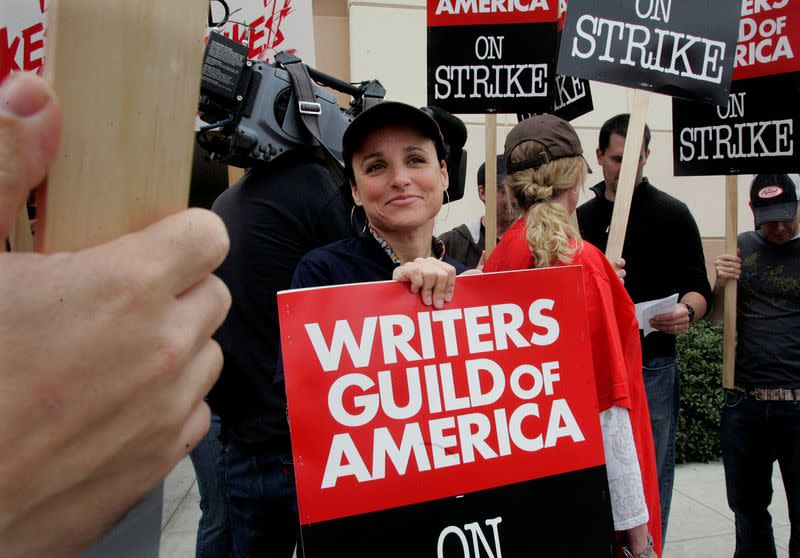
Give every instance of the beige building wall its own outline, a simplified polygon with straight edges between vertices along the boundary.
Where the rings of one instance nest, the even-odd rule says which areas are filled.
[[[348,76],[352,82],[378,78],[387,90],[387,98],[406,102],[419,106],[426,104],[426,13],[424,0],[314,0],[316,51],[319,68],[338,77]],[[647,120],[652,130],[651,154],[645,173],[655,185],[686,203],[694,215],[710,254],[716,254],[721,245],[720,237],[724,237],[725,218],[724,177],[703,177],[681,178],[673,176],[672,159],[671,98],[651,93]],[[633,90],[606,84],[593,82],[592,87],[595,110],[573,121],[584,146],[587,158],[595,172],[589,179],[583,198],[588,199],[592,194],[587,188],[603,178],[594,156],[599,128],[606,119],[618,113],[630,111],[633,95]],[[437,223],[437,232],[442,232],[483,213],[483,206],[477,195],[475,175],[485,153],[485,119],[483,115],[459,115],[468,126],[468,177],[464,199],[445,207]],[[747,205],[749,177],[739,177],[739,230],[753,229],[752,218]],[[500,153],[506,135],[516,122],[515,115],[498,115],[497,142]]]
[[[343,80],[348,80],[350,75],[349,35],[349,24],[347,0],[313,0],[313,10],[316,68],[325,73]],[[341,106],[349,105],[350,97],[334,91]]]

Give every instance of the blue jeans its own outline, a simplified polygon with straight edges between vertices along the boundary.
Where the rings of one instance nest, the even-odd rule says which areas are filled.
[[[232,440],[223,446],[220,458],[220,467],[224,473],[225,485],[228,500],[233,546],[231,558],[291,558],[299,539],[299,518],[296,498],[295,481],[291,453],[260,455],[252,452]],[[302,556],[302,550],[298,548],[298,556]]]
[[[196,558],[228,558],[231,545],[227,503],[222,478],[217,466],[221,446],[218,438],[220,431],[220,418],[212,413],[211,426],[209,431],[194,450],[189,454],[195,471],[200,495],[201,515],[198,526],[196,546]]]
[[[772,498],[772,478],[773,462],[778,461],[786,492],[791,529],[789,551],[790,558],[800,558],[800,402],[768,401],[757,401],[737,392],[727,391],[721,419],[720,440],[725,474],[728,503],[735,515],[736,533],[736,547],[734,558],[776,558],[771,514],[767,510]]]
[[[643,360],[643,377],[648,403],[655,452],[660,500],[662,531],[662,540],[666,541],[667,529],[675,472],[675,444],[680,398],[680,383],[677,365],[674,357],[655,357]]]

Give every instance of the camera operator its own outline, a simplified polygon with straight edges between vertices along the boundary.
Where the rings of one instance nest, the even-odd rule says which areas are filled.
[[[284,385],[274,380],[280,344],[276,292],[289,288],[296,264],[309,250],[355,234],[349,220],[349,206],[320,152],[311,147],[291,150],[270,162],[252,167],[241,180],[218,197],[211,209],[225,221],[231,240],[231,251],[216,273],[230,289],[233,301],[229,315],[214,337],[223,349],[225,360],[221,377],[209,395],[209,401],[222,424],[219,470],[224,479],[231,523],[232,557],[292,557],[299,529]]]

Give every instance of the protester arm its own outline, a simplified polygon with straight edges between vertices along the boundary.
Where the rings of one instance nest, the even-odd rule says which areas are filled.
[[[601,412],[600,417],[610,495],[615,531],[625,531],[647,523],[649,516],[645,500],[641,473],[635,446],[630,418],[626,408],[614,406]]]
[[[675,223],[675,237],[672,242],[676,250],[672,256],[671,265],[675,267],[678,278],[679,301],[690,304],[694,309],[695,313],[694,320],[699,320],[704,316],[712,301],[713,295],[708,279],[700,234],[696,222],[687,207],[683,206],[683,217]]]
[[[716,279],[714,289],[714,299],[711,311],[708,316],[708,320],[715,325],[722,324],[724,317],[724,293],[725,285],[728,280],[738,280],[741,272],[741,260],[738,256],[734,256],[729,254],[722,254],[715,259]]]

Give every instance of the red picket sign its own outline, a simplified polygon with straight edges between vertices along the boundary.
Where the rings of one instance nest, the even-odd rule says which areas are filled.
[[[580,267],[562,267],[459,277],[453,300],[440,310],[423,305],[405,283],[383,282],[286,291],[278,294],[282,348],[300,514],[302,526],[395,508],[405,507],[603,466],[604,456]],[[575,495],[566,495],[563,505],[576,509]],[[503,514],[505,525],[513,521]]]

